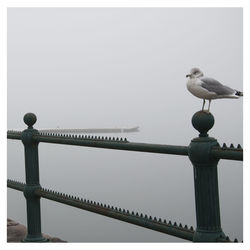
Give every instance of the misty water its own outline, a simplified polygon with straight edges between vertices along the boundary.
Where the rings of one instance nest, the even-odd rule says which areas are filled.
[[[210,76],[239,91],[243,91],[242,9],[236,8],[8,8],[8,107],[7,128],[22,130],[26,128],[23,119],[24,114],[31,111],[37,115],[36,129],[71,128],[81,129],[90,128],[140,127],[140,133],[102,134],[105,136],[126,137],[128,141],[188,146],[192,138],[198,137],[198,132],[192,127],[191,120],[193,114],[202,108],[202,100],[193,96],[186,90],[186,76],[194,66],[201,68],[205,76]],[[196,226],[194,192],[193,169],[187,156],[182,156],[123,151],[43,143],[39,143],[40,182],[42,187],[145,214],[190,226]],[[42,232],[72,242],[175,242],[183,240],[170,236],[41,198]],[[224,232],[232,239],[243,240],[243,163],[238,161],[220,160],[218,166],[221,224]],[[215,123],[209,134],[221,143],[243,144],[243,98],[236,100],[213,100],[210,111],[215,116]],[[24,153],[22,141],[8,140],[7,174],[10,179],[25,182]],[[24,196],[21,192],[8,188],[8,217],[26,225],[26,208]]]

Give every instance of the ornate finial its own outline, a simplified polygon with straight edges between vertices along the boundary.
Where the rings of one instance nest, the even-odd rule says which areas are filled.
[[[26,115],[25,113],[24,119],[23,117],[24,123],[29,127],[27,128],[31,128],[32,129],[34,124],[36,123],[37,119],[35,114],[31,113],[27,113]]]
[[[214,123],[214,118],[212,114],[203,111],[199,111],[195,113],[192,118],[192,124],[194,128],[200,132],[199,136],[202,137],[206,137],[208,136],[207,132],[213,127]]]

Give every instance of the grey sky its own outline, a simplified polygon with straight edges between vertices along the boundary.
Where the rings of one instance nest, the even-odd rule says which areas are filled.
[[[28,112],[34,112],[37,116],[36,128],[68,128],[127,127],[140,126],[141,133],[127,136],[131,141],[187,145],[197,134],[191,124],[192,115],[202,107],[202,100],[191,95],[186,88],[186,75],[192,67],[199,67],[205,75],[216,79],[222,83],[243,92],[243,53],[242,8],[237,8],[8,8],[8,129],[16,128],[23,129],[23,115]],[[78,179],[84,187],[84,195],[97,200],[124,202],[123,207],[127,207],[152,210],[153,215],[172,216],[180,222],[186,219],[188,223],[194,225],[192,169],[188,160],[181,157],[165,157],[152,155],[101,151],[72,147],[61,147],[43,144],[40,148],[41,181],[62,191],[75,193],[81,185],[75,186]],[[221,199],[222,227],[234,237],[242,238],[242,163],[222,161],[219,170]],[[221,143],[242,143],[243,109],[243,99],[237,100],[213,100],[210,109],[215,118],[215,124],[210,134]],[[20,142],[9,142],[8,157],[8,178],[24,178],[24,167],[16,167],[18,156],[14,158],[17,149],[22,163],[22,146]],[[139,236],[128,235],[125,241],[163,241],[168,238],[143,229],[137,229]],[[174,195],[166,190],[179,181],[192,194],[184,195],[181,189]],[[110,185],[88,188],[95,179],[99,178],[99,184],[105,179]],[[107,167],[103,162],[94,161],[95,154],[100,154],[111,164]],[[22,221],[24,214],[17,216],[18,212],[13,208],[8,207],[9,214]],[[90,154],[93,158],[89,167],[85,171],[79,163],[89,161]],[[101,230],[97,233],[103,241],[113,239],[110,235],[102,236]],[[60,180],[56,175],[63,169],[68,174]],[[14,203],[15,191],[10,191],[9,205]],[[43,218],[46,231],[52,227],[47,218]],[[122,179],[122,175],[130,178],[130,188]],[[149,197],[137,200],[138,196],[145,197],[145,189]],[[108,175],[108,171],[112,171],[117,180]],[[181,201],[177,202],[174,197],[179,193]],[[51,232],[60,236],[59,228]],[[233,210],[235,214],[235,221],[230,220]],[[146,171],[145,176],[140,178],[140,171]],[[184,204],[190,204],[190,207],[183,211]],[[69,210],[60,206],[65,215]],[[122,234],[116,235],[116,239],[123,239]],[[95,216],[84,212],[86,218]],[[109,227],[117,221],[109,220]],[[72,166],[69,172],[65,162]],[[147,181],[153,184],[149,191]],[[64,185],[69,175],[71,181]],[[79,237],[68,239],[82,241]],[[232,181],[236,187],[231,191]],[[236,201],[230,200],[233,193]],[[61,236],[67,238],[67,232]],[[46,167],[53,174],[48,174]],[[78,216],[72,216],[76,221]],[[106,227],[104,221],[101,227]]]

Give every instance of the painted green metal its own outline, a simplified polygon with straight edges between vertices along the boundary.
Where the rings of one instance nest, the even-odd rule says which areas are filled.
[[[172,223],[171,221],[161,220],[163,219],[146,215],[141,213],[136,212],[131,212],[128,210],[123,209],[93,201],[84,199],[61,193],[43,188],[35,190],[35,194],[40,197],[51,200],[81,209],[101,215],[129,223],[163,233],[170,235],[187,240],[192,241],[194,232],[193,227],[188,228],[186,224],[183,228],[181,224],[178,226],[176,222]],[[12,188],[20,191],[24,190],[25,186],[23,183],[17,182],[12,180],[8,180],[7,185]]]
[[[117,140],[113,139],[97,139],[94,137],[93,139],[89,138],[75,137],[65,137],[61,135],[55,135],[57,136],[49,135],[34,135],[34,139],[40,142],[59,144],[74,145],[78,146],[93,147],[111,149],[119,150],[134,151],[144,152],[151,153],[172,154],[179,155],[188,155],[188,147],[184,146],[163,145],[159,144],[137,143],[128,142],[128,141],[117,138]]]
[[[41,234],[40,198],[42,197],[110,217],[148,228],[178,237],[196,242],[230,242],[229,238],[226,237],[221,227],[218,184],[217,166],[220,159],[243,160],[243,150],[239,144],[236,149],[232,144],[229,148],[225,144],[221,147],[215,138],[209,137],[208,132],[214,125],[214,118],[212,114],[203,111],[199,111],[194,114],[192,118],[192,123],[195,129],[199,131],[199,137],[193,139],[189,146],[179,146],[128,142],[127,139],[87,136],[82,136],[47,133],[42,133],[35,129],[33,129],[33,125],[36,121],[36,116],[30,112],[24,116],[24,121],[29,127],[22,132],[18,131],[7,131],[7,139],[13,139],[22,140],[25,150],[26,185],[13,181],[8,180],[8,187],[23,191],[27,201],[27,208],[28,234],[25,241],[34,242],[41,242],[45,241]],[[172,228],[172,223],[163,223],[148,217],[138,216],[131,213],[111,208],[107,206],[100,206],[88,201],[83,201],[78,198],[43,189],[39,184],[38,145],[39,142],[81,146],[121,150],[135,151],[151,153],[171,154],[188,156],[193,165],[196,212],[196,219],[197,225],[195,231],[179,226],[175,223]]]
[[[211,155],[215,158],[220,159],[232,160],[243,161],[243,149],[241,148],[231,148],[215,146],[211,151]]]
[[[39,132],[37,130],[33,129],[33,125],[36,121],[36,117],[33,113],[29,113],[24,116],[24,121],[28,127],[27,129],[22,132],[21,137],[22,141],[24,145],[25,153],[25,164],[26,180],[26,184],[23,192],[26,199],[27,219],[27,235],[24,241],[27,242],[44,242],[49,241],[43,237],[41,231],[41,222],[40,201],[40,197],[35,194],[36,190],[41,188],[39,181],[39,172],[38,149],[38,142],[33,139],[33,136]]]
[[[218,145],[217,140],[208,136],[207,132],[213,127],[214,121],[213,114],[202,111],[199,112],[195,113],[192,119],[192,123],[195,129],[196,129],[200,132],[199,137],[193,139],[190,144],[189,147],[188,155],[193,165],[194,174],[196,213],[197,226],[193,240],[195,242],[216,242],[218,238],[226,237],[221,228],[220,216],[219,197],[218,186],[217,165],[219,160],[211,156],[211,151],[213,147]]]

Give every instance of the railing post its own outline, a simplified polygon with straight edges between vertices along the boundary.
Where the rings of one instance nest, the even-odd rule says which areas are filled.
[[[22,141],[24,145],[25,155],[25,164],[26,180],[26,184],[24,190],[24,195],[26,199],[27,215],[27,237],[22,241],[27,242],[46,242],[47,240],[42,236],[41,229],[41,225],[40,202],[40,197],[35,195],[34,191],[41,187],[39,181],[39,172],[38,149],[38,142],[33,140],[33,135],[39,132],[35,129],[33,129],[33,125],[34,125],[37,119],[34,113],[27,113],[23,118],[26,125],[29,127],[23,131],[21,137]]]
[[[199,137],[193,139],[189,145],[188,154],[193,166],[194,172],[195,204],[196,202],[196,220],[197,226],[194,235],[193,241],[198,242],[216,242],[218,238],[225,238],[225,234],[223,232],[221,227],[220,216],[218,181],[217,169],[218,159],[212,158],[211,153],[212,147],[218,144],[217,140],[208,136],[207,132],[214,126],[214,119],[213,114],[202,111],[194,113],[192,120],[193,127],[200,132]]]

